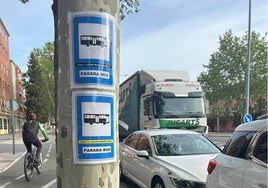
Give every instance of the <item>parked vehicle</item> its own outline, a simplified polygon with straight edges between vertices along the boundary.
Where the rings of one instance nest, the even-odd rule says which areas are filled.
[[[256,187],[263,188],[267,188],[267,123],[267,119],[261,119],[255,121],[243,124],[237,127],[232,135],[227,142],[223,150],[223,152],[209,162],[207,168],[208,174],[206,182],[206,187],[209,188],[250,188]]]
[[[160,128],[190,129],[198,131],[206,134],[208,130],[206,115],[208,111],[208,103],[201,88],[200,83],[190,81],[188,72],[170,70],[172,71],[158,70],[142,70],[136,72],[120,85],[119,102],[119,119],[129,125],[129,130],[119,128],[119,137],[124,138],[134,131],[140,130]]]
[[[194,131],[175,129],[153,129],[147,130],[137,131],[129,135],[124,141],[120,143],[120,169],[121,177],[125,176],[141,187],[146,188],[170,188],[174,187],[189,188],[204,188],[207,174],[206,169],[209,160],[220,154],[220,149],[203,135]]]

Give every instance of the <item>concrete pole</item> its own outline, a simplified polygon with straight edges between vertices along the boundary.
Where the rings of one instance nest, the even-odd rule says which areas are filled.
[[[57,156],[57,188],[115,188],[119,187],[119,160],[118,151],[119,151],[117,103],[119,90],[119,4],[119,0],[58,0],[58,22],[54,25],[58,25],[58,47],[57,78],[56,82],[57,86],[57,108],[56,106],[57,113],[56,122],[57,128],[56,132]],[[93,120],[84,118],[88,114],[93,114],[98,117],[91,125],[88,121]],[[82,42],[82,35],[95,35],[94,39],[85,38],[87,41]],[[101,128],[111,126],[113,131],[104,132]],[[104,155],[92,154],[93,150],[102,151]],[[105,151],[110,151],[112,147],[114,151],[108,158]],[[98,115],[102,113],[106,112],[104,120]],[[108,63],[111,66],[105,67]],[[102,24],[108,20],[107,24]],[[114,37],[110,34],[114,32]],[[112,145],[106,145],[108,143]]]

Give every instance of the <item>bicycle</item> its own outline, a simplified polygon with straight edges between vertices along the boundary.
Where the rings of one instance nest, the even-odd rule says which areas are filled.
[[[24,174],[27,181],[31,181],[33,177],[33,173],[35,168],[37,172],[37,174],[41,174],[43,167],[42,152],[40,153],[40,157],[39,161],[37,161],[36,152],[37,148],[36,147],[32,145],[32,150],[31,152],[27,152],[24,158]],[[46,142],[46,140],[42,140],[42,142]]]

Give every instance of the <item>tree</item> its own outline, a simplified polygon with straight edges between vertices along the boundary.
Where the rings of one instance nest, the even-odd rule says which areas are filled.
[[[30,53],[28,65],[28,70],[25,76],[26,76],[26,80],[25,80],[24,84],[26,91],[26,101],[25,103],[27,116],[31,113],[36,113],[40,122],[44,123],[48,121],[49,114],[48,97],[46,90],[45,84],[45,80],[43,79],[42,74],[40,63],[39,61],[40,51],[39,49],[35,49]]]
[[[44,49],[40,49],[36,48],[30,53],[28,65],[28,70],[25,75],[26,77],[24,85],[26,90],[26,100],[25,105],[27,108],[27,114],[36,113],[39,117],[39,121],[43,123],[48,122],[49,117],[54,117],[54,105],[55,107],[54,101],[55,97],[54,96],[54,89],[55,91],[54,80],[53,59],[54,53],[53,42],[47,42],[43,48]]]
[[[105,27],[104,32],[119,36],[119,0],[113,1],[101,0],[97,1],[93,0],[83,0],[78,2],[71,0],[62,0],[58,1],[59,11],[55,11],[58,21],[56,26],[58,33],[55,35],[58,36],[57,45],[58,58],[55,62],[59,68],[55,72],[57,75],[56,83],[57,87],[57,116],[56,120],[57,132],[56,136],[57,158],[57,188],[80,187],[119,187],[119,158],[118,154],[119,144],[117,134],[118,126],[117,121],[118,117],[116,113],[117,101],[119,89],[118,85],[119,75],[119,38],[113,36],[109,46],[115,60],[110,69],[114,72],[111,78],[115,78],[113,83],[114,87],[99,89],[100,83],[93,84],[91,88],[86,87],[90,85],[90,81],[86,84],[77,88],[72,87],[72,78],[70,74],[78,69],[70,66],[69,62],[76,66],[78,64],[70,56],[75,48],[74,41],[79,36],[73,35],[67,29],[70,23],[75,23],[73,15],[67,13],[75,13],[78,18],[92,17],[92,14],[103,17],[98,24],[109,23],[109,26]],[[84,133],[85,128],[83,121],[85,110],[89,110],[94,114],[99,114],[98,110],[87,105],[89,101],[87,102],[81,102],[81,96],[94,100],[100,97],[95,97],[91,98],[92,95],[102,97],[106,96],[115,102],[106,105],[111,105],[108,112],[110,121],[108,128],[110,129],[109,133],[104,135],[101,127],[98,125],[94,127],[100,129],[94,133]],[[91,14],[84,12],[82,17],[81,11],[90,11]],[[72,42],[66,43],[67,37]],[[109,148],[108,150],[104,149],[106,144]],[[74,24],[72,29],[78,28]],[[98,106],[98,99],[94,103]],[[96,153],[93,148],[98,148]],[[106,95],[115,96],[111,98]],[[97,53],[91,50],[90,53]],[[106,52],[101,50],[99,53]],[[99,70],[103,69],[99,66]]]
[[[49,109],[48,107],[49,113],[49,117],[54,118],[55,116],[55,94],[54,96],[55,89],[54,70],[53,61],[54,63],[54,43],[52,42],[48,42],[44,45],[43,49],[40,50],[40,56],[39,60],[40,62],[41,74],[42,78],[45,82],[44,81],[45,85],[42,87],[44,87],[48,96],[48,103]]]
[[[125,19],[125,18],[127,14],[131,14],[135,12],[136,14],[139,10],[140,2],[140,0],[120,0],[121,5],[120,10],[120,16],[121,20]]]
[[[212,54],[208,65],[203,65],[204,68],[208,68],[206,72],[202,72],[198,78],[202,86],[211,105],[212,116],[222,116],[229,120],[227,116],[239,116],[236,118],[241,118],[241,116],[243,105],[245,89],[245,73],[247,62],[247,35],[240,38],[233,35],[231,30],[230,30],[219,38],[219,49]],[[250,90],[250,94],[252,103],[264,98],[267,96],[267,34],[263,37],[252,31],[251,52],[251,69]],[[251,105],[251,113],[257,113],[256,110],[255,112]],[[224,108],[220,114],[219,112],[219,108]]]

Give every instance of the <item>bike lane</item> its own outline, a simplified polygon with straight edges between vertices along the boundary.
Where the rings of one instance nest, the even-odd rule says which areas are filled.
[[[22,133],[19,132],[14,134],[14,146],[15,144],[14,151],[15,151],[13,154],[13,134],[0,135],[0,173],[6,170],[11,166],[18,160],[22,157],[23,157],[26,152],[26,148],[24,145],[22,138]],[[54,134],[54,130],[47,130],[47,134],[49,135],[53,135]],[[43,139],[43,137],[40,133],[40,139]]]

